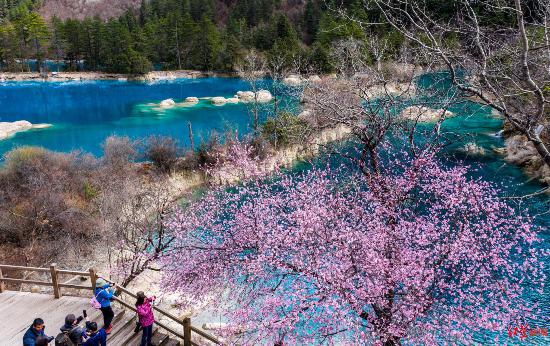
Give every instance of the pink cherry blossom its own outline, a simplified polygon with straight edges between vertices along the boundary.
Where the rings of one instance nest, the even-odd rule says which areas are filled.
[[[524,284],[541,287],[544,280],[542,263],[538,258],[536,229],[531,226],[529,218],[500,200],[498,189],[483,181],[467,178],[467,167],[446,168],[430,154],[412,159],[402,158],[386,164],[377,175],[351,174],[340,169],[312,169],[299,175],[280,175],[269,181],[252,181],[231,190],[218,189],[209,193],[196,203],[178,211],[168,225],[176,235],[174,246],[162,260],[164,275],[162,286],[165,291],[179,294],[185,300],[208,303],[230,321],[225,331],[232,343],[251,344],[282,342],[286,345],[316,343],[395,345],[400,344],[434,344],[439,341],[470,343],[476,331],[495,331],[505,338],[509,326],[532,314],[536,308],[525,303],[522,298]]]

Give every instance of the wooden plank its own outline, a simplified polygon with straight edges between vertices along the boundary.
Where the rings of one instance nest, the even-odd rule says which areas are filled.
[[[38,285],[47,286],[53,286],[53,283],[49,282],[33,280],[19,279],[9,278],[5,278],[0,279],[0,281],[8,283],[21,283]]]
[[[50,270],[49,268],[45,268],[31,267],[20,266],[8,265],[0,264],[0,269],[2,269],[12,271],[25,271],[44,272],[49,272]]]
[[[58,281],[57,269],[57,265],[56,263],[52,263],[50,266],[50,270],[52,283],[53,287],[54,293],[55,298],[58,299],[60,298],[61,294]]]
[[[191,329],[194,333],[198,334],[202,337],[214,343],[219,345],[220,343],[220,341],[218,339],[211,335],[191,325]]]
[[[113,297],[115,301],[116,301],[127,308],[135,312],[137,311],[135,307],[119,298],[120,297]]]
[[[45,321],[46,327],[46,334],[55,336],[59,332],[59,328],[64,324],[65,315],[73,312],[77,316],[81,314],[83,309],[90,310],[89,299],[85,298],[77,297],[64,296],[57,300],[51,295],[23,292],[11,292],[16,299],[7,308],[0,304],[0,326],[0,337],[2,341],[2,345],[21,345],[22,336],[36,317],[42,317]],[[90,311],[90,317],[94,317],[99,312]]]
[[[180,332],[178,332],[173,329],[167,325],[162,322],[158,321],[155,321],[155,322],[158,326],[171,333],[177,336],[182,339],[184,338],[184,335]]]
[[[191,343],[191,330],[192,332],[191,325],[191,319],[187,317],[183,319],[183,324],[184,336],[183,340],[184,342],[184,346],[192,346]]]
[[[2,269],[0,268],[0,293],[4,292],[5,289],[5,285],[3,281],[1,281],[2,277],[3,279]]]
[[[89,277],[90,275],[90,273],[88,272],[79,271],[63,270],[58,270],[58,274],[64,274],[73,275]]]
[[[90,290],[90,286],[86,285],[79,285],[71,284],[62,283],[58,284],[59,287],[68,288],[79,289],[83,289]]]

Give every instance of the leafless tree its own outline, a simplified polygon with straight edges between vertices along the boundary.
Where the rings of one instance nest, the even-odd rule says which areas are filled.
[[[259,124],[259,118],[260,104],[257,97],[259,89],[259,81],[266,76],[266,71],[267,67],[265,58],[260,54],[254,50],[250,50],[246,55],[243,60],[236,66],[236,70],[239,76],[248,83],[254,95],[254,100],[250,104],[250,110],[252,114],[253,122],[253,130],[257,133]]]
[[[342,76],[350,77],[358,73],[361,73],[366,71],[368,67],[368,60],[367,53],[364,41],[352,38],[347,38],[349,39],[340,40],[333,43],[331,51],[331,60],[333,61],[334,67],[338,74]]]
[[[388,42],[386,38],[380,37],[374,33],[368,34],[367,44],[368,50],[374,59],[376,68],[377,71],[381,71],[382,60],[383,60],[387,52],[388,48]]]
[[[422,57],[431,61],[449,72],[451,80],[459,90],[500,112],[516,131],[524,136],[533,144],[544,163],[550,165],[549,136],[550,100],[548,90],[550,79],[550,2],[546,0],[514,0],[509,2],[498,0],[477,1],[473,0],[451,0],[452,15],[444,17],[437,13],[437,9],[429,6],[429,0],[412,1],[402,0],[363,0],[364,6],[380,11],[385,21],[423,52]],[[350,17],[343,10],[339,14]],[[365,27],[371,24],[381,24],[363,22]]]
[[[406,81],[388,76],[372,67],[357,68],[362,62],[351,62],[347,65],[353,67],[346,75],[336,78],[326,78],[318,83],[309,84],[304,93],[305,108],[309,110],[306,118],[312,128],[317,132],[324,129],[332,129],[342,126],[351,131],[352,139],[356,144],[360,155],[349,155],[338,150],[334,153],[347,157],[364,172],[378,169],[381,144],[388,143],[387,138],[391,133],[404,139],[407,144],[407,150],[413,154],[430,146],[438,146],[445,142],[447,135],[440,132],[441,124],[446,118],[448,107],[456,101],[456,94],[443,94],[442,90],[428,89],[417,89],[415,82],[415,74],[411,74]],[[419,129],[418,124],[430,115],[430,125]],[[421,145],[416,141],[420,136],[431,139]],[[355,73],[349,77],[350,71]]]
[[[114,253],[112,260],[114,265],[111,271],[124,288],[140,274],[149,269],[155,269],[150,265],[166,251],[173,239],[165,226],[165,219],[172,211],[174,201],[164,177],[158,177],[141,187],[134,187],[129,193],[129,198],[116,217],[117,222],[113,224],[112,235],[115,241]]]

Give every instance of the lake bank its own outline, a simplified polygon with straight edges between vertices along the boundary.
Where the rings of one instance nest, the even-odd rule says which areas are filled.
[[[225,72],[204,71],[190,70],[176,70],[172,71],[152,71],[143,75],[114,73],[101,72],[97,71],[81,72],[50,72],[46,73],[32,72],[0,72],[0,82],[13,81],[13,82],[22,81],[46,81],[50,82],[61,81],[80,81],[104,80],[119,81],[144,81],[169,80],[189,78],[224,77],[237,77],[237,73]]]

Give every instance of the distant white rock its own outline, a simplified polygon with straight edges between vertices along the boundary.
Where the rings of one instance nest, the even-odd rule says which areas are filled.
[[[463,151],[471,155],[477,155],[482,156],[486,153],[484,148],[480,146],[475,143],[471,142],[467,143],[466,143],[463,149]]]
[[[128,78],[124,77],[120,77],[119,76],[118,81],[123,82],[129,81],[128,80]]]
[[[233,97],[229,98],[226,98],[226,102],[229,103],[237,103],[239,102],[239,98],[237,97]]]
[[[322,79],[317,75],[312,75],[308,78],[308,82],[313,83],[317,83],[322,81]]]
[[[198,103],[199,101],[200,100],[196,97],[187,97],[185,100],[186,103]]]
[[[454,116],[454,113],[446,110],[440,109],[433,109],[428,107],[422,106],[411,106],[404,109],[401,113],[401,117],[407,120],[422,122],[435,122],[442,118],[440,117],[448,118]]]
[[[159,106],[163,108],[168,108],[173,107],[177,104],[176,103],[173,99],[169,98],[169,99],[164,100],[160,102]]]
[[[303,118],[307,118],[311,116],[313,113],[314,112],[310,109],[304,109],[298,116]]]
[[[288,86],[299,86],[305,81],[298,75],[289,75],[289,76],[283,79],[283,84],[287,85]]]
[[[265,103],[270,102],[273,98],[272,94],[267,90],[259,90],[256,94],[256,96],[257,102],[261,103]]]
[[[211,99],[211,103],[214,105],[223,105],[228,102],[227,101],[224,97],[212,97]]]
[[[10,137],[19,132],[26,131],[32,129],[41,129],[46,128],[52,126],[51,124],[34,124],[24,120],[19,121],[11,122],[0,122],[0,141]]]
[[[237,98],[242,102],[253,102],[254,100],[255,95],[254,92],[250,91],[238,91],[236,95]]]
[[[254,102],[255,100],[259,103],[265,103],[270,102],[273,98],[272,94],[267,90],[259,90],[259,91],[255,93],[251,91],[238,91],[235,97],[239,99],[240,102],[247,103]]]

